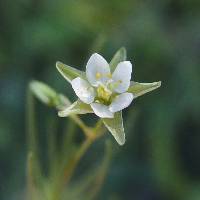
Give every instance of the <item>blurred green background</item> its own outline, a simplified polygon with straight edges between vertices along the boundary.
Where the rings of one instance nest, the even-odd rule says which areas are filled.
[[[200,0],[149,0],[145,1],[135,0],[56,0],[15,0],[0,1],[0,150],[0,200],[13,200],[22,199],[25,188],[27,142],[26,141],[25,120],[26,90],[30,80],[37,79],[45,82],[68,96],[71,100],[75,100],[74,92],[66,81],[60,76],[55,67],[55,62],[59,60],[76,68],[84,69],[87,60],[92,52],[100,52],[108,61],[121,46],[127,47],[128,58],[134,64],[133,79],[140,82],[162,81],[162,87],[155,91],[135,100],[131,107],[124,112],[124,122],[126,133],[126,144],[121,148],[112,140],[117,151],[113,158],[105,183],[98,199],[121,200],[200,200],[200,74]],[[65,119],[58,119],[57,114],[49,109],[38,103],[39,125],[42,140],[48,125],[48,116],[53,116],[58,123],[64,123]],[[91,162],[95,162],[102,150],[102,146],[106,137],[113,138],[108,134],[101,140],[99,145],[92,147],[93,155],[85,158]],[[90,123],[92,115],[86,117]],[[90,166],[82,163],[83,168]]]

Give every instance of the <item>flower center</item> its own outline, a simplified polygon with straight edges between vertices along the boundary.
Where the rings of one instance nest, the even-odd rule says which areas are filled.
[[[102,104],[108,105],[112,102],[111,101],[112,92],[104,86],[100,85],[97,89],[97,102],[104,103]]]

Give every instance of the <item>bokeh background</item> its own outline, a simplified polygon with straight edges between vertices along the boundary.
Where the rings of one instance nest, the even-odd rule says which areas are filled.
[[[56,70],[54,63],[58,60],[83,70],[90,54],[95,51],[101,53],[108,61],[120,46],[127,47],[128,57],[134,64],[133,79],[140,82],[162,81],[162,87],[150,93],[135,100],[131,107],[124,112],[124,121],[127,141],[125,145],[119,148],[116,143],[112,140],[117,151],[113,158],[108,174],[98,199],[119,200],[200,200],[200,194],[200,59],[200,0],[149,0],[145,1],[135,0],[128,0],[124,1],[118,0],[39,0],[0,0],[0,200],[22,199],[21,194],[24,190],[26,182],[26,156],[27,152],[25,107],[26,103],[26,92],[30,80],[37,79],[45,82],[68,96],[72,100],[76,100],[71,88]],[[45,126],[48,126],[48,116],[52,114],[49,109],[38,103],[40,117],[39,124],[41,135],[46,133]],[[94,156],[86,158],[92,162],[97,159],[102,146],[98,145],[93,147]],[[54,111],[55,120],[62,121],[65,119],[59,119]],[[94,116],[86,116],[88,120]],[[105,136],[112,139],[112,135]]]

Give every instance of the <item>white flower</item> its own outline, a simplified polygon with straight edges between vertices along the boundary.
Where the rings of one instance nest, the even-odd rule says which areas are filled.
[[[56,65],[57,69],[68,82],[71,83],[73,89],[78,97],[78,100],[63,110],[59,111],[58,114],[61,117],[65,117],[74,114],[79,114],[94,113],[101,118],[104,124],[114,137],[119,144],[122,145],[125,143],[125,135],[124,131],[122,114],[122,110],[130,105],[133,99],[145,94],[161,86],[161,82],[146,83],[142,83],[136,82],[131,81],[132,65],[130,61],[126,61],[126,52],[125,48],[121,48],[116,52],[109,65],[107,62],[102,56],[96,53],[92,55],[87,63],[86,68],[86,72],[81,71],[57,61]]]
[[[124,61],[119,63],[116,68],[114,72],[111,74],[109,65],[105,59],[101,55],[94,53],[90,58],[86,66],[86,75],[87,81],[79,77],[76,78],[71,81],[72,88],[73,88],[76,94],[83,103],[89,104],[96,115],[102,118],[114,118],[114,113],[122,110],[130,105],[134,97],[132,93],[127,92],[130,85],[130,82],[132,70],[132,64],[128,61]]]

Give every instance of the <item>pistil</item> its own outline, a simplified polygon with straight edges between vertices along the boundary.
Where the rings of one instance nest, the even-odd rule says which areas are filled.
[[[98,101],[106,105],[110,104],[112,92],[107,88],[106,87],[101,85],[101,87],[100,85],[97,89],[97,101]]]

